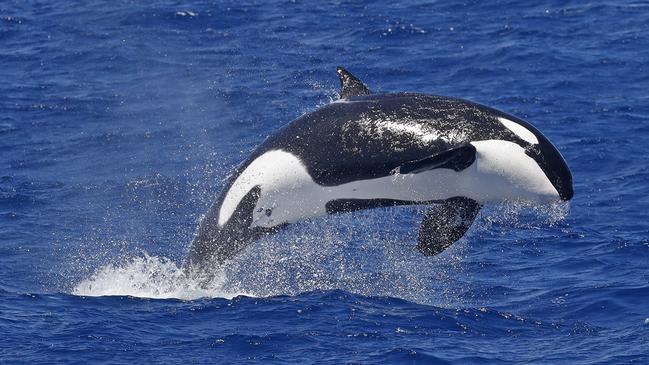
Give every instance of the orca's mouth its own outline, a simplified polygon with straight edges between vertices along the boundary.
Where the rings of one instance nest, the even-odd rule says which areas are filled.
[[[563,201],[567,201],[571,200],[574,195],[574,191],[571,183],[568,185],[561,185],[561,188],[557,188],[557,189],[559,193],[560,197]],[[556,188],[556,183],[555,186]]]
[[[526,154],[535,160],[557,191],[561,200],[566,201],[571,200],[574,194],[572,179],[572,175],[564,159],[555,147],[549,141],[540,141],[539,144],[530,145],[525,148]]]

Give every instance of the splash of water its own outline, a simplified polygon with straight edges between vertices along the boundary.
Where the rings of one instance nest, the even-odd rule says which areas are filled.
[[[146,255],[134,257],[121,264],[109,264],[102,267],[90,277],[78,283],[71,292],[75,295],[86,296],[129,296],[147,298],[166,299],[173,298],[185,300],[190,300],[207,297],[212,298],[217,297],[230,299],[235,296],[245,294],[238,292],[229,292],[223,289],[224,277],[218,273],[207,283],[199,278],[187,276],[183,269],[168,259]]]
[[[563,219],[568,211],[567,205],[546,206],[540,207],[521,204],[507,204],[490,208],[464,238],[449,248],[443,255],[428,257],[421,255],[415,248],[417,227],[426,207],[399,207],[360,212],[351,215],[334,215],[296,225],[276,235],[261,239],[230,262],[206,283],[204,278],[188,277],[185,272],[172,261],[164,258],[145,254],[127,259],[120,264],[109,264],[102,267],[92,275],[75,286],[72,294],[87,296],[102,296],[115,295],[154,298],[174,298],[189,300],[207,297],[231,298],[238,295],[265,297],[279,295],[295,295],[306,291],[340,289],[363,295],[396,297],[416,302],[444,306],[456,306],[462,303],[461,292],[467,290],[471,280],[463,277],[463,266],[468,242],[477,238],[476,232],[498,225],[520,228],[534,228],[543,225],[554,225]],[[385,225],[393,228],[385,231]]]
[[[542,226],[555,226],[564,220],[569,213],[570,207],[570,202],[555,202],[548,204],[536,204],[525,202],[505,202],[486,207],[481,214],[482,222],[483,227],[489,227],[494,224],[504,225],[517,228],[538,228]]]

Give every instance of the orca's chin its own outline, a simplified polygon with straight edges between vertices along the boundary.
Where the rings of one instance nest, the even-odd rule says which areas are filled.
[[[562,201],[567,201],[571,200],[574,195],[574,192],[571,186],[569,189],[563,189],[558,193],[560,193],[560,197]]]
[[[572,182],[572,177],[567,167],[562,170],[560,174],[555,174],[553,184],[558,193],[561,200],[564,201],[568,201],[572,199],[574,195],[574,192]]]

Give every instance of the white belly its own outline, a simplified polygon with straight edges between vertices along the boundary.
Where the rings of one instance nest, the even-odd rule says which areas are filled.
[[[326,214],[326,202],[339,199],[387,199],[420,202],[445,199],[458,196],[468,197],[481,203],[514,200],[542,202],[558,199],[558,193],[534,160],[525,154],[523,148],[514,143],[500,140],[472,141],[477,151],[476,160],[471,166],[459,172],[449,169],[439,168],[414,174],[399,174],[373,179],[355,181],[335,186],[321,186],[313,180],[298,157],[281,150],[269,151],[253,161],[231,186],[221,205],[219,213],[219,226],[225,224],[244,195],[258,184],[261,188],[261,194],[253,213],[253,226],[270,227]]]

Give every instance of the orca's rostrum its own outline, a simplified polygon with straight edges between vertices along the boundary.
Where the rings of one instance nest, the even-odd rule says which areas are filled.
[[[406,204],[431,204],[421,223],[417,247],[424,255],[436,255],[462,237],[472,223],[483,204],[507,201],[522,201],[540,203],[572,199],[573,193],[571,173],[562,156],[543,134],[527,122],[501,111],[462,99],[414,93],[372,94],[362,82],[344,69],[337,68],[341,84],[340,99],[292,121],[264,141],[234,173],[219,198],[202,220],[184,267],[190,271],[207,272],[222,265],[260,236],[275,232],[290,223],[327,214]]]

